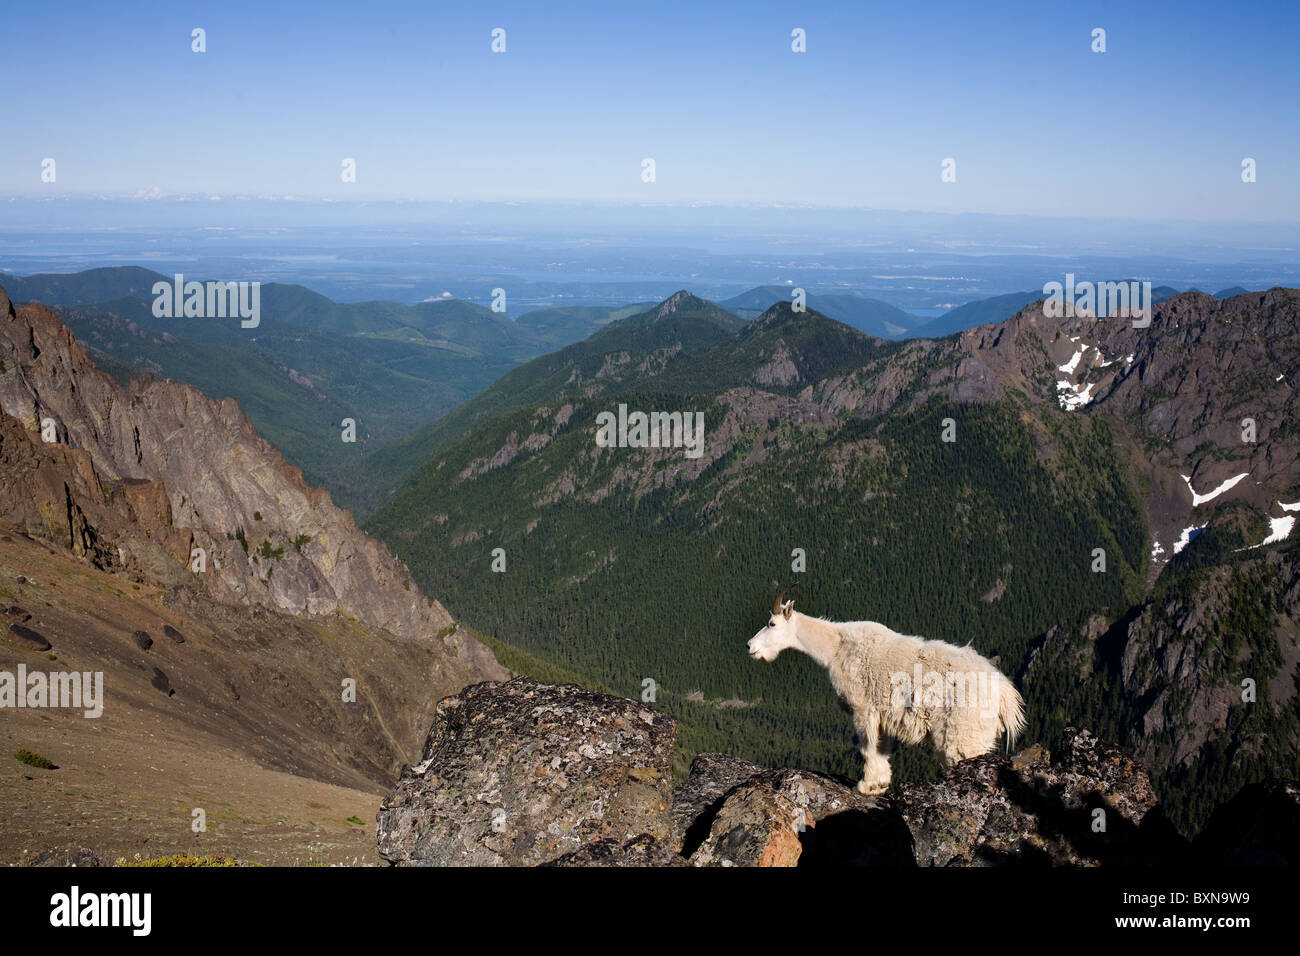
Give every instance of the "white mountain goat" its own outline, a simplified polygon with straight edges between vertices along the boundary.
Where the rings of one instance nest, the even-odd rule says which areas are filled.
[[[769,622],[747,644],[753,658],[771,662],[787,647],[802,651],[826,668],[842,705],[852,712],[864,760],[864,776],[857,789],[867,795],[885,793],[891,782],[887,737],[915,745],[929,736],[948,765],[993,751],[1002,732],[1010,742],[1024,729],[1023,700],[1013,684],[996,666],[973,649],[897,633],[873,621],[834,622],[793,612],[793,601],[783,602],[784,592],[775,600]]]

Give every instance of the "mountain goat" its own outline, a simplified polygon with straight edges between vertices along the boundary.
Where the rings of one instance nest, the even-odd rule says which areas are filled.
[[[793,601],[783,602],[784,592],[774,602],[769,622],[746,645],[752,658],[771,662],[786,648],[801,650],[826,668],[842,704],[851,711],[864,761],[864,776],[857,789],[864,794],[881,794],[889,788],[891,777],[886,737],[915,744],[929,736],[947,765],[993,751],[1002,732],[1011,741],[1024,729],[1023,700],[1013,684],[996,666],[973,649],[896,633],[880,623],[870,621],[834,622],[793,612]]]

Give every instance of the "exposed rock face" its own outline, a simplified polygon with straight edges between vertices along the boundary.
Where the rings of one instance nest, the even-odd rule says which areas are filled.
[[[1295,549],[1246,551],[1241,537],[1216,540],[1216,520],[1204,535],[1192,542],[1163,578],[1164,586],[1115,622],[1096,615],[1079,628],[1052,627],[1033,644],[1022,679],[1028,695],[1034,694],[1041,678],[1062,662],[1082,680],[1108,671],[1113,681],[1109,704],[1116,719],[1115,739],[1151,769],[1162,790],[1174,779],[1183,792],[1197,792],[1201,779],[1223,788],[1219,803],[1258,776],[1250,768],[1263,742],[1267,761],[1278,768],[1293,767],[1297,733],[1289,717],[1297,707],[1297,669],[1300,663],[1300,564]],[[1214,805],[1205,800],[1197,810],[1196,830],[1204,824]],[[1250,761],[1224,761],[1224,754],[1252,754]]]
[[[506,677],[488,651],[457,627],[444,609],[420,595],[406,568],[379,543],[358,530],[350,514],[335,507],[325,490],[309,487],[273,446],[261,439],[233,400],[213,402],[191,387],[165,381],[137,380],[125,391],[97,369],[54,312],[38,303],[15,307],[0,288],[0,482],[5,494],[0,519],[91,557],[99,567],[133,569],[165,585],[200,584],[218,601],[271,607],[296,614],[342,614],[409,639],[428,640],[439,634],[456,632],[457,652],[480,679]],[[193,549],[203,549],[206,568],[200,573],[191,570]]]
[[[609,839],[599,841],[544,865],[560,867],[686,867],[688,863],[671,849],[649,834],[643,834],[620,845],[617,840]]]
[[[798,769],[769,770],[727,755],[701,754],[686,779],[670,795],[667,776],[676,723],[636,702],[519,677],[508,683],[481,683],[441,703],[420,766],[407,768],[379,813],[378,841],[381,855],[393,863],[412,865],[696,866],[927,866],[1176,864],[1203,859],[1267,865],[1294,859],[1300,832],[1300,789],[1293,783],[1250,788],[1216,815],[1214,827],[1193,851],[1166,823],[1145,769],[1126,752],[1099,741],[1086,731],[1068,729],[1055,755],[1035,746],[1013,760],[987,756],[962,762],[933,784],[901,784],[883,798],[864,798],[846,781]]]
[[[1182,529],[1203,523],[1208,503],[1194,504],[1193,493],[1209,494],[1226,480],[1246,472],[1250,476],[1213,501],[1240,500],[1273,517],[1284,517],[1277,500],[1300,481],[1300,448],[1285,425],[1300,413],[1300,398],[1293,385],[1300,373],[1300,341],[1293,332],[1300,317],[1300,291],[1278,288],[1222,300],[1196,292],[1182,293],[1154,307],[1150,327],[1135,328],[1131,319],[1084,316],[1047,318],[1041,301],[1031,304],[1005,322],[968,330],[940,347],[949,351],[927,384],[963,400],[993,399],[1015,389],[1044,401],[1111,415],[1147,445],[1140,467],[1151,479],[1147,507],[1152,533],[1160,546],[1153,571],[1169,560]],[[1244,438],[1245,420],[1252,422],[1253,440]]]
[[[693,866],[748,866],[769,867],[797,865],[802,849],[798,828],[805,826],[804,811],[781,793],[762,782],[750,781],[735,788],[724,798],[713,819],[708,837],[690,859]]]
[[[717,754],[702,754],[695,757],[686,780],[676,789],[671,812],[678,851],[693,861],[707,840],[713,844],[700,860],[716,858],[715,819],[724,817],[722,836],[727,832],[726,822],[738,811],[734,805],[723,814],[732,796],[742,785],[751,784],[784,798],[784,802],[771,801],[768,806],[788,813],[787,818],[773,817],[772,824],[786,822],[799,836],[803,851],[795,857],[803,865],[909,865],[911,858],[905,844],[910,844],[910,836],[897,820],[877,810],[877,800],[860,795],[851,783],[804,770],[768,770],[738,758]]]
[[[550,861],[600,840],[611,839],[621,844],[644,833],[666,842],[670,828],[667,809],[671,802],[671,759],[677,721],[639,703],[589,692],[573,686],[545,686],[527,677],[506,682],[477,684],[441,702],[419,766],[404,768],[399,784],[380,809],[377,835],[380,854],[393,863],[409,865],[532,865]]]
[[[0,643],[0,658],[50,649],[106,676],[109,696],[216,738],[271,769],[377,791],[418,751],[437,700],[473,682],[508,677],[490,651],[419,593],[403,565],[282,459],[276,449],[259,438],[234,401],[214,402],[186,385],[140,379],[124,390],[95,368],[80,345],[49,309],[33,303],[16,309],[0,288],[0,564],[17,569],[56,567],[60,591],[14,574],[15,593],[38,617],[6,615],[5,622],[30,627]],[[139,680],[147,693],[142,699],[133,692]]]
[[[726,794],[736,787],[763,772],[764,768],[739,758],[721,754],[704,753],[695,756],[686,780],[675,790],[671,810],[674,849],[689,857],[708,835],[712,819]]]
[[[1066,731],[1062,749],[1052,757],[1043,756],[1018,766],[999,758],[987,756],[961,762],[935,784],[904,784],[891,795],[891,805],[913,834],[915,862],[922,866],[970,866],[1009,864],[1052,864],[1093,865],[1122,862],[1132,864],[1168,862],[1182,850],[1179,840],[1156,808],[1156,797],[1145,769],[1125,752],[1100,742],[1086,731]]]

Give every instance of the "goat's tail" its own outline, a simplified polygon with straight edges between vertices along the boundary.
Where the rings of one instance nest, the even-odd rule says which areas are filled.
[[[1005,733],[1008,750],[1024,729],[1025,723],[1023,699],[1009,678],[1004,675],[998,675],[1001,677],[999,693],[999,706],[998,710],[999,728]]]

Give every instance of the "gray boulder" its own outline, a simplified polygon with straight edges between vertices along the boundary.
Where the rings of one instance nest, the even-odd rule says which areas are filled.
[[[419,765],[404,767],[398,785],[379,810],[377,834],[379,855],[397,865],[534,865],[552,861],[604,839],[622,844],[645,833],[666,844],[670,835],[671,760],[677,725],[674,718],[633,701],[590,692],[574,686],[552,686],[522,677],[504,683],[482,682],[440,702]]]

